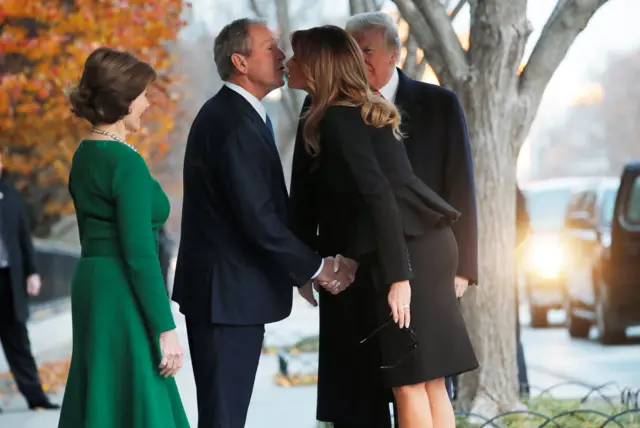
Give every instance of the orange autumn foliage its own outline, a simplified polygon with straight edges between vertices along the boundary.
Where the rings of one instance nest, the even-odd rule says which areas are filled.
[[[22,179],[22,187],[65,186],[71,158],[79,140],[88,131],[88,124],[72,116],[65,93],[80,77],[85,60],[91,51],[102,45],[129,51],[139,58],[152,64],[160,76],[149,92],[152,106],[142,119],[148,126],[130,140],[149,161],[161,156],[167,151],[169,136],[178,113],[177,103],[178,97],[170,89],[176,78],[171,72],[172,59],[166,43],[175,40],[184,23],[181,19],[182,9],[188,5],[179,0],[1,0],[0,5],[0,145],[7,154],[5,164]],[[67,199],[49,198],[43,209],[53,213],[68,212],[70,206]]]

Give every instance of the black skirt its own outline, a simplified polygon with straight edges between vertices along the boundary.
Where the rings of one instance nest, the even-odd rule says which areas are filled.
[[[335,297],[324,291],[320,293],[320,345],[318,391],[318,419],[323,421],[348,422],[370,417],[372,423],[382,418],[388,407],[384,405],[391,399],[390,387],[414,384],[471,371],[479,367],[455,293],[454,281],[458,262],[457,244],[450,228],[439,228],[407,242],[414,278],[411,282],[412,291],[411,306],[411,333],[391,322],[363,343],[364,339],[389,320],[390,310],[387,301],[389,284],[382,284],[378,259],[373,255],[362,260],[354,284]]]
[[[401,329],[392,321],[378,333],[382,364],[385,368],[381,369],[383,383],[387,386],[398,386],[414,384],[471,371],[479,367],[478,361],[471,343],[456,295],[454,283],[458,260],[458,248],[452,231],[448,228],[435,229],[423,236],[407,242],[412,267],[415,277],[411,282],[411,321],[409,329]],[[376,266],[373,265],[376,299],[376,318],[380,326],[389,319],[390,311],[387,300],[389,286],[375,280],[380,277],[375,272]]]

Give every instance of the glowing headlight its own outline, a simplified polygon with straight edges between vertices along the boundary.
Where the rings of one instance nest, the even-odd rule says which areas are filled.
[[[530,244],[529,253],[529,262],[530,268],[543,278],[549,279],[557,277],[561,270],[563,262],[563,255],[562,246],[560,240],[556,237],[546,236],[548,237],[533,237]]]

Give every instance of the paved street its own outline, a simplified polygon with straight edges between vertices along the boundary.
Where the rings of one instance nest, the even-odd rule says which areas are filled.
[[[570,340],[564,328],[553,328],[534,330],[527,327],[523,330],[525,352],[530,368],[530,379],[534,393],[571,379],[594,385],[614,381],[620,384],[640,388],[640,372],[637,368],[640,361],[640,339],[632,340],[632,344],[612,347],[603,347],[593,340],[587,341]],[[277,370],[276,357],[264,355],[261,361],[254,395],[249,413],[247,428],[315,428],[315,387],[279,387],[274,384],[273,377]],[[34,346],[40,362],[61,356],[68,352],[70,335],[68,314],[61,314],[40,323],[34,323],[31,333]],[[314,334],[317,330],[317,310],[297,298],[293,313],[289,319],[268,327],[265,346],[289,344],[302,337]],[[7,410],[0,417],[0,428],[57,428],[58,412],[28,412],[21,396],[13,395],[0,397],[0,403]],[[193,427],[196,422],[195,388],[193,383],[190,363],[187,357],[186,365],[177,378],[185,406]],[[588,391],[582,386],[565,386],[553,390],[553,395],[559,397],[581,397]],[[184,325],[180,316],[176,311],[183,342],[186,346]],[[562,321],[562,313],[552,315],[552,321]],[[3,359],[0,363],[0,372],[7,370]],[[523,313],[523,322],[528,320],[527,314]],[[617,390],[608,389],[609,393],[615,394]]]
[[[526,327],[522,331],[523,344],[529,369],[532,374],[530,381],[536,393],[541,389],[550,387],[547,382],[542,382],[542,375],[555,377],[557,382],[580,381],[594,386],[614,382],[623,387],[640,388],[640,329],[636,328],[628,330],[631,336],[626,344],[615,346],[602,346],[596,341],[597,331],[592,328],[590,340],[581,340],[571,339],[562,325],[565,317],[561,310],[550,314],[549,319],[555,326],[543,329],[533,329]],[[553,390],[553,396],[570,396],[583,395],[585,388],[564,386]],[[605,393],[615,396],[618,391],[617,387],[611,386],[601,390]],[[523,310],[520,315],[524,323],[528,323],[529,315]]]

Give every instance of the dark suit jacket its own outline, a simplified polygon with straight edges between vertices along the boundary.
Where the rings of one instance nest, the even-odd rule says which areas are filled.
[[[225,86],[216,95],[205,103],[194,121],[187,142],[184,165],[184,195],[180,241],[172,299],[180,304],[181,311],[190,319],[222,324],[249,325],[275,322],[288,316],[291,312],[293,287],[303,285],[314,275],[321,263],[321,257],[297,239],[289,228],[288,198],[281,162],[273,138],[259,114],[243,97]]]
[[[12,184],[6,179],[0,179],[0,223],[2,238],[9,256],[9,269],[11,280],[11,287],[13,302],[0,302],[4,304],[12,304],[16,321],[26,322],[29,316],[28,297],[26,290],[26,277],[37,272],[35,253],[30,232],[23,208],[20,194]]]
[[[172,257],[174,249],[174,244],[171,238],[166,230],[165,226],[161,226],[158,230],[158,253],[160,265],[162,272],[163,279],[165,283],[165,287],[169,288],[168,285],[168,275]]]
[[[302,188],[297,180],[292,188],[291,199],[294,210],[308,221],[317,222],[320,232],[318,237],[312,238],[322,254],[339,254],[357,260],[373,252],[377,253],[383,279],[386,284],[413,278],[405,238],[421,236],[434,228],[449,225],[457,220],[460,214],[415,176],[402,143],[395,140],[390,127],[376,128],[366,125],[361,116],[360,107],[334,106],[328,109],[319,126],[322,153],[309,164],[310,175],[315,175],[313,187]],[[316,205],[311,213],[303,204],[313,197],[320,205]],[[311,234],[311,228],[300,235],[305,237]],[[311,219],[317,212],[317,220]],[[298,226],[296,230],[300,230],[305,226]]]
[[[464,112],[456,94],[446,88],[413,80],[399,70],[399,84],[395,101],[402,113],[402,129],[406,137],[404,141],[408,155],[417,176],[426,184],[460,212],[462,216],[452,227],[459,249],[458,275],[470,279],[471,283],[478,283],[478,246],[477,213],[473,164]]]

